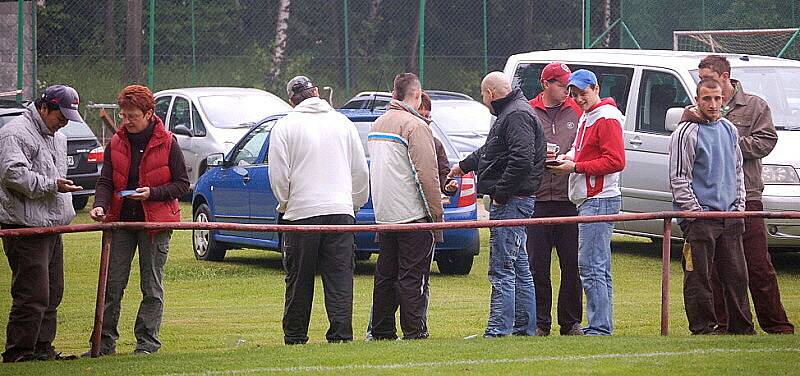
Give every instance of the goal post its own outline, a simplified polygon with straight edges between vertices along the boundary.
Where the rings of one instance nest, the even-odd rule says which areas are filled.
[[[696,51],[718,53],[736,53],[783,57],[800,59],[800,52],[797,41],[800,28],[783,28],[780,29],[717,30],[673,31],[673,49],[677,51]]]

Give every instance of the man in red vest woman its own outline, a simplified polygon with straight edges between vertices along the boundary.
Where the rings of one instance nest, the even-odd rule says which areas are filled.
[[[154,96],[146,86],[132,85],[120,91],[117,100],[120,110],[121,125],[105,149],[104,164],[96,186],[95,202],[89,216],[96,221],[111,222],[121,221],[136,222],[180,222],[179,198],[188,192],[190,186],[187,170],[179,144],[173,134],[165,129],[163,121],[154,114]],[[101,341],[101,355],[115,354],[119,334],[117,328],[122,297],[128,281],[133,257],[137,247],[139,251],[140,284],[143,297],[139,307],[134,329],[136,340],[135,354],[149,354],[158,351],[161,346],[159,335],[163,312],[163,285],[164,267],[168,254],[171,231],[113,230]]]

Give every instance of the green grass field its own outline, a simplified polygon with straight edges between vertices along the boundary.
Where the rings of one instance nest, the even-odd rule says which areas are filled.
[[[481,334],[486,324],[490,286],[487,279],[488,232],[482,233],[484,245],[470,276],[442,276],[435,267],[432,274],[429,325],[432,337],[426,341],[363,342],[371,299],[375,258],[358,264],[355,280],[354,324],[357,340],[347,344],[329,345],[323,341],[327,325],[319,278],[310,332],[310,345],[291,347],[282,346],[281,323],[284,287],[280,258],[278,253],[252,250],[230,251],[224,263],[197,262],[192,255],[190,231],[175,232],[166,271],[166,304],[161,336],[163,347],[158,354],[142,357],[128,355],[134,348],[133,325],[139,300],[138,267],[134,265],[122,310],[118,355],[97,359],[0,365],[0,373],[25,375],[166,374],[202,375],[291,373],[406,374],[412,373],[611,374],[797,374],[800,357],[800,342],[797,336],[689,337],[681,296],[682,274],[676,258],[672,264],[671,336],[659,337],[661,247],[631,237],[614,239],[613,273],[615,280],[615,336],[610,338],[570,338],[555,336],[543,338],[463,339],[469,335]],[[86,352],[92,327],[100,248],[100,233],[65,235],[66,290],[59,312],[59,330],[55,344],[58,350],[70,354]],[[780,254],[773,257],[779,275],[784,303],[792,321],[800,322],[800,254]],[[10,303],[10,272],[6,261],[0,262],[0,325],[5,326]],[[86,212],[81,212],[75,223],[89,222]],[[184,217],[189,217],[189,206],[184,206]],[[554,262],[553,274],[559,274]]]

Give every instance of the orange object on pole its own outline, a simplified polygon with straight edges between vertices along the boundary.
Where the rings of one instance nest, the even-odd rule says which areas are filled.
[[[669,290],[670,268],[671,241],[672,229],[672,218],[668,217],[664,219],[663,228],[662,253],[662,263],[661,308],[661,335],[666,336],[669,334],[669,306],[670,294]]]
[[[111,230],[104,230],[102,238],[102,247],[100,261],[100,268],[98,282],[96,302],[94,326],[91,338],[91,349],[90,354],[92,358],[100,357],[101,334],[104,316],[105,297],[107,282],[112,234]]]

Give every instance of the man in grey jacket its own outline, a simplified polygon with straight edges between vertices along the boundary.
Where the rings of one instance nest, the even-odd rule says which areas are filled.
[[[77,110],[79,100],[77,92],[69,86],[56,85],[47,88],[41,97],[28,107],[24,113],[0,129],[0,192],[0,228],[5,229],[32,227],[48,227],[68,224],[75,215],[70,192],[83,189],[65,178],[67,171],[66,157],[67,151],[66,137],[57,131],[66,125],[68,120],[83,122]],[[5,350],[2,355],[3,362],[17,362],[35,360],[64,359],[52,346],[56,331],[57,319],[56,311],[63,294],[63,248],[61,235],[43,235],[25,237],[3,238],[3,246],[12,273],[11,292],[13,300],[7,326]]]

